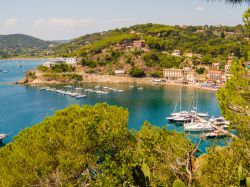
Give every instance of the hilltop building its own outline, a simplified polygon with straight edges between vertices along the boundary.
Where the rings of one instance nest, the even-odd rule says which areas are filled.
[[[143,48],[147,45],[145,45],[145,40],[135,40],[133,43],[133,47],[136,48]]]

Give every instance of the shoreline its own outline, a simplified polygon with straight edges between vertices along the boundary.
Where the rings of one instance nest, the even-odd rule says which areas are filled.
[[[106,75],[84,74],[86,73],[82,74],[79,74],[83,76],[83,81],[77,81],[78,84],[79,83],[101,83],[106,84],[104,83],[119,84],[134,84],[143,85],[162,86],[181,86],[189,88],[193,88],[198,89],[210,91],[217,92],[217,89],[216,89],[205,87],[200,86],[196,84],[185,84],[174,82],[166,81],[168,82],[162,82],[158,84],[154,84],[153,80],[157,80],[157,78],[148,77],[140,78],[136,78],[128,76],[124,76]],[[61,82],[59,81],[47,81],[39,77],[38,78],[34,80],[31,82],[26,83],[22,83],[22,81],[20,81],[14,84],[38,85],[47,85],[66,84],[72,84],[76,83],[76,81]]]

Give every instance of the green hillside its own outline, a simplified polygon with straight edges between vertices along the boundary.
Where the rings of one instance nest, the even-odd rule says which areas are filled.
[[[37,57],[45,55],[50,53],[49,46],[52,44],[57,44],[57,42],[52,42],[46,41],[30,36],[22,34],[13,34],[9,35],[0,35],[0,58],[4,58],[23,57]]]
[[[249,41],[250,35],[248,31],[241,25],[233,26],[171,26],[155,24],[144,24],[142,25],[136,25],[131,27],[112,30],[104,32],[87,35],[77,38],[66,44],[59,45],[54,50],[56,56],[77,56],[82,58],[82,65],[87,68],[88,72],[112,74],[114,69],[123,68],[127,72],[133,72],[133,68],[139,68],[148,74],[159,75],[163,68],[167,68],[188,66],[195,67],[199,64],[210,65],[214,62],[220,63],[222,69],[229,56],[232,55],[236,58],[248,60],[250,59],[249,53],[250,49]],[[142,48],[137,48],[133,47],[133,40],[144,40],[146,47]],[[180,50],[180,56],[172,56],[173,50]],[[187,58],[187,53],[192,54],[192,56]]]
[[[14,34],[10,35],[0,35],[0,49],[9,48],[39,48],[44,49],[49,47],[50,42],[45,41],[35,38],[31,36],[20,34]]]

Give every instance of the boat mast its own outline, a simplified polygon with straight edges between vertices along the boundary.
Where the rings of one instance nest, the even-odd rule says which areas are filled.
[[[182,87],[180,90],[180,113],[182,110],[182,106],[181,108],[182,102]]]

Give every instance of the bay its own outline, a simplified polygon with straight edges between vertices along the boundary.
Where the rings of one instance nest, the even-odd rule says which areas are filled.
[[[107,95],[89,94],[87,98],[78,100],[74,98],[67,96],[39,90],[39,87],[33,87],[18,85],[13,85],[8,83],[17,81],[23,78],[25,72],[29,69],[33,69],[38,65],[43,63],[45,61],[39,60],[2,60],[0,63],[0,69],[7,70],[9,71],[6,73],[0,72],[0,133],[8,133],[11,135],[2,142],[5,144],[11,142],[14,136],[23,129],[34,125],[42,121],[47,116],[51,116],[57,110],[62,109],[70,105],[75,104],[83,105],[88,104],[93,105],[97,103],[104,102],[113,105],[121,106],[127,108],[129,112],[129,128],[139,130],[142,124],[147,121],[154,125],[161,127],[167,126],[168,129],[183,132],[183,127],[167,123],[166,117],[172,113],[180,92],[180,87],[176,86],[163,86],[143,85],[137,85],[133,88],[129,88],[130,85],[126,84],[107,84],[87,83],[80,85],[74,85],[86,88],[93,88],[98,85],[102,87],[106,86],[124,90],[124,92],[113,92]],[[212,116],[219,116],[220,113],[215,93],[216,92],[204,90],[199,90],[199,112],[207,112]],[[183,109],[188,107],[192,96],[196,90],[195,88],[182,87]],[[203,153],[209,145],[216,143],[220,145],[224,145],[224,140],[221,139],[215,142],[208,140],[202,143],[200,148]],[[197,142],[199,140],[199,136],[189,136],[193,142]],[[140,86],[144,86],[144,90],[137,90]],[[63,85],[55,86],[63,89]]]

